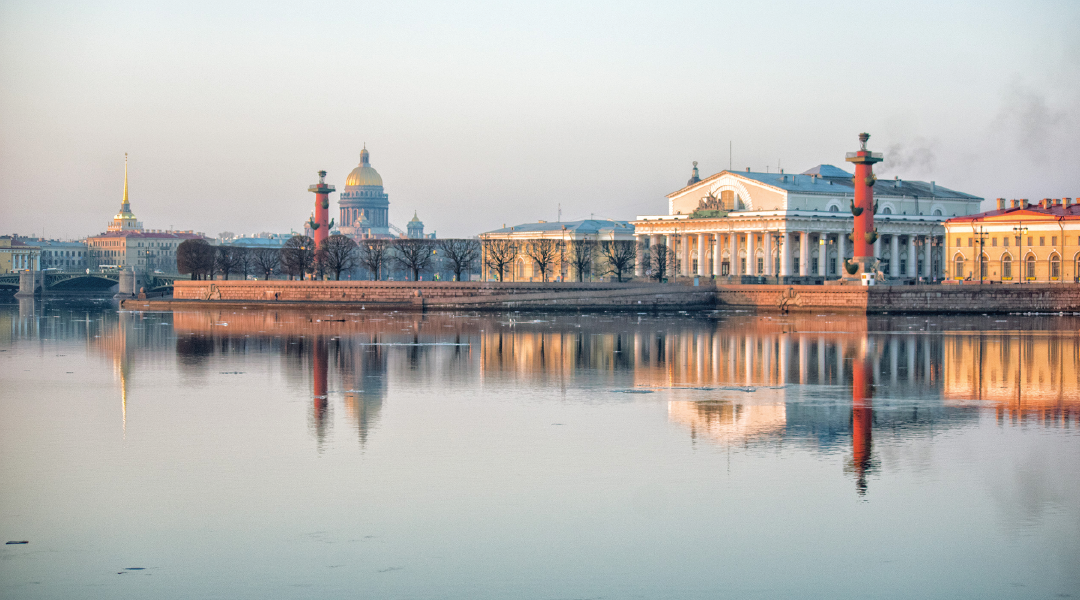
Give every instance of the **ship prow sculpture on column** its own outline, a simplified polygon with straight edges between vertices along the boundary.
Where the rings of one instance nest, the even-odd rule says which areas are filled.
[[[309,186],[309,192],[315,193],[316,197],[315,204],[315,210],[308,224],[312,230],[316,248],[320,249],[328,236],[330,229],[334,227],[333,219],[329,219],[329,194],[335,190],[334,186],[325,183],[326,171],[318,171],[319,183]]]
[[[853,258],[844,262],[843,281],[848,282],[861,282],[864,273],[875,273],[877,268],[877,260],[874,255],[874,244],[879,236],[874,225],[874,216],[877,210],[873,196],[873,187],[877,179],[873,172],[873,164],[884,161],[882,153],[873,153],[867,149],[868,133],[860,133],[859,138],[861,145],[859,152],[847,153],[846,161],[855,164],[854,187],[854,198],[850,206],[854,219],[854,229],[852,234],[853,248]]]

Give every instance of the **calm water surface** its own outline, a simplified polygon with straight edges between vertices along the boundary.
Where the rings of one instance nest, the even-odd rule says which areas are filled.
[[[1080,595],[1080,321],[1074,317],[762,317],[743,313],[667,314],[437,314],[259,311],[119,312],[112,305],[25,302],[0,305],[0,541],[29,540],[29,545],[0,545],[0,596],[7,598],[1057,598]]]

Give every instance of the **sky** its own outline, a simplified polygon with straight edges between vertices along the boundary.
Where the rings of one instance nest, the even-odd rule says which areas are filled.
[[[0,5],[0,233],[75,238],[104,231],[122,197],[124,153],[129,153],[131,207],[147,228],[192,229],[210,234],[299,231],[315,205],[308,188],[321,168],[340,191],[365,142],[390,197],[390,221],[403,228],[414,213],[441,237],[470,236],[507,225],[544,219],[618,218],[667,213],[666,195],[684,186],[697,160],[703,177],[727,168],[802,172],[822,162],[843,167],[844,152],[856,150],[858,132],[871,132],[869,147],[887,155],[877,173],[927,181],[989,199],[1080,196],[1080,2],[745,2],[408,2],[68,2],[5,0]]]

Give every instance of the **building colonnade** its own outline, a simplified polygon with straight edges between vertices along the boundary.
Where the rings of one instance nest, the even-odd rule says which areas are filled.
[[[752,228],[705,232],[679,232],[695,224],[665,218],[654,225],[638,222],[636,235],[642,248],[664,244],[675,253],[676,265],[671,271],[679,277],[712,277],[753,276],[775,278],[839,278],[844,272],[844,260],[852,257],[852,245],[848,238],[849,231],[838,232],[836,227],[820,228]],[[902,233],[900,226],[893,233],[882,233],[873,247],[875,257],[882,260],[881,269],[890,278],[921,278],[928,281],[943,278],[945,265],[940,251],[945,240],[939,231],[934,231],[934,224],[920,223],[914,232]],[[635,275],[643,277],[648,269],[648,252],[639,252]],[[653,231],[667,229],[663,234]]]

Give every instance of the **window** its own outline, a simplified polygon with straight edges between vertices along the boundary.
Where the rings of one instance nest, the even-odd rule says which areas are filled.
[[[764,270],[764,257],[758,257],[757,259],[757,263],[756,268],[757,270],[755,274],[762,273]]]
[[[741,274],[746,274],[747,266],[747,261],[745,257],[741,257],[743,258],[740,258],[740,270]]]
[[[1051,280],[1060,280],[1060,259],[1057,255],[1053,255],[1050,260],[1050,276]]]
[[[1056,246],[1057,244],[1057,238],[1056,236],[1052,236],[1051,239],[1051,244],[1052,246]]]
[[[892,214],[892,211],[890,207],[885,207],[882,211],[883,214]]]
[[[980,278],[985,280],[988,276],[988,265],[989,261],[984,255],[980,261]]]
[[[1027,241],[1027,245],[1029,246],[1033,246],[1034,244],[1034,240],[1033,236],[1028,236]]]
[[[905,257],[901,257],[899,265],[900,276],[907,276],[907,261]]]
[[[1002,280],[1012,280],[1012,271],[1011,258],[1007,255],[1002,258],[1002,262],[1001,266],[1002,270]]]
[[[955,259],[955,271],[954,276],[958,279],[962,279],[964,275],[964,258],[959,255]]]
[[[942,211],[939,209],[935,209],[933,212],[933,216],[942,216]]]
[[[1029,255],[1026,260],[1026,278],[1030,280],[1035,280],[1035,272],[1036,260],[1033,255]]]
[[[973,239],[970,237],[968,237],[967,240],[967,245],[969,248],[973,247]]]
[[[956,241],[956,247],[961,247],[962,240],[960,239],[962,238],[956,238],[955,243]]]
[[[1009,242],[1009,238],[1010,237],[1007,236],[1003,237],[1003,246],[1007,247],[1010,245]]]
[[[991,245],[992,247],[996,247],[997,245],[997,239],[998,238],[995,237],[991,238]]]
[[[1045,238],[1044,236],[1040,236],[1039,239],[1039,245],[1041,246],[1045,246]]]
[[[839,208],[835,205],[834,205],[829,208],[829,212],[833,213],[837,213],[839,212]]]

